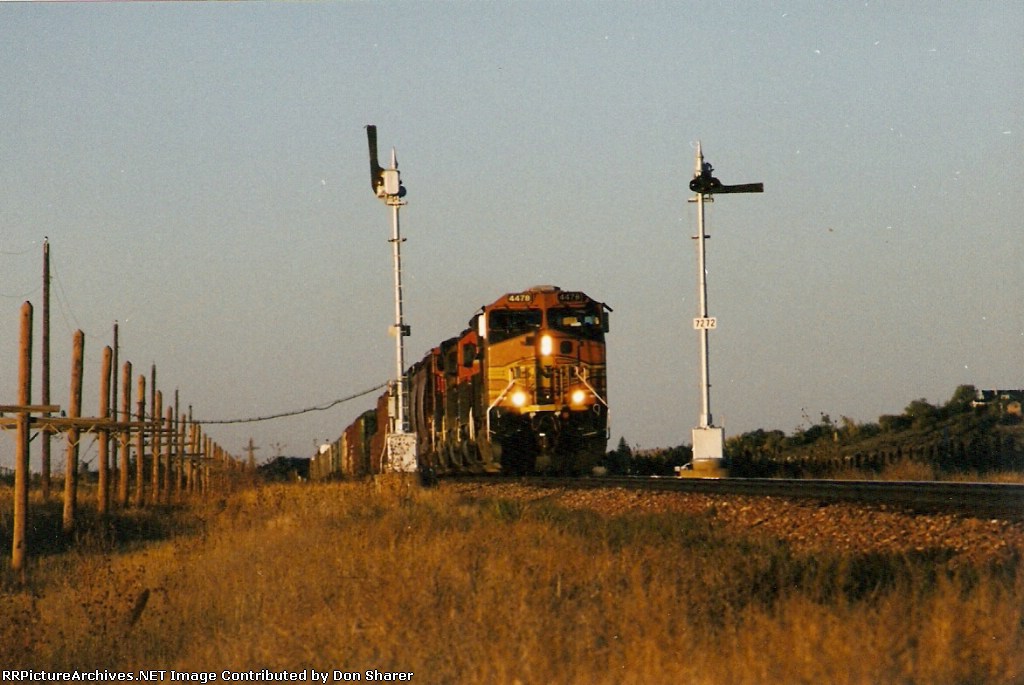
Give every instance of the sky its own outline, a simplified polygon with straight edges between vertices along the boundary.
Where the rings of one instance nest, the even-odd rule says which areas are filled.
[[[0,320],[0,404],[17,401],[19,311],[26,299],[36,308],[33,400],[39,402],[42,242],[48,236],[52,255],[52,402],[67,406],[73,331],[86,333],[85,414],[98,412],[100,359],[118,321],[121,360],[147,376],[155,363],[158,388],[202,421],[247,419],[320,406],[380,385],[394,375],[393,300],[389,210],[370,192],[365,125],[376,124],[383,158],[395,147],[408,202],[401,212],[407,362],[462,330],[479,306],[540,283],[583,291],[613,308],[608,339],[611,438],[641,449],[687,444],[701,412],[695,210],[689,186],[697,141],[723,184],[764,182],[764,194],[718,196],[706,209],[708,305],[719,326],[710,335],[711,411],[727,437],[760,428],[792,431],[830,417],[872,422],[920,398],[943,404],[961,383],[989,389],[1024,388],[1023,224],[1024,210],[1024,5],[1018,2],[766,2],[752,3],[662,2],[524,3],[0,3]],[[319,411],[269,421],[206,425],[207,434],[236,456],[252,438],[259,462],[279,454],[309,456],[375,401],[372,394]],[[13,463],[14,433],[0,442],[0,466]]]

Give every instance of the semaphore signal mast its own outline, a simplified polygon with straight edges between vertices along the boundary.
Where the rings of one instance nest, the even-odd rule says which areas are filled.
[[[387,452],[382,471],[396,473],[412,473],[417,471],[417,462],[415,434],[409,432],[406,418],[404,372],[404,338],[410,335],[410,327],[404,323],[403,314],[401,268],[399,209],[406,204],[402,199],[406,194],[406,189],[401,183],[396,154],[392,148],[390,168],[380,168],[377,151],[376,126],[366,125],[370,159],[371,186],[376,196],[392,209],[392,233],[389,241],[392,245],[395,317],[392,332],[396,339],[396,363],[395,380],[391,386],[390,424],[387,436]]]
[[[763,183],[724,185],[712,175],[713,166],[705,162],[699,141],[696,150],[694,176],[688,187],[697,194],[691,201],[697,204],[698,233],[696,237],[698,249],[698,292],[699,312],[692,322],[700,337],[702,409],[698,426],[692,430],[693,466],[692,476],[715,477],[726,475],[722,465],[724,454],[724,429],[714,425],[710,405],[709,352],[709,332],[717,328],[717,319],[708,314],[705,246],[704,201],[713,201],[712,195],[730,193],[763,193]]]

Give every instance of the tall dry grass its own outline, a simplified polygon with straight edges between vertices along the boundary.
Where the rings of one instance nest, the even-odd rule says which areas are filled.
[[[167,512],[169,539],[124,547],[99,542],[90,549],[57,553],[35,560],[29,587],[18,587],[7,571],[0,603],[0,663],[43,669],[287,669],[412,671],[419,683],[1016,683],[1024,679],[1024,569],[1018,561],[998,566],[950,570],[943,550],[896,556],[870,555],[799,556],[774,540],[723,533],[710,518],[677,515],[630,515],[608,518],[546,504],[499,500],[467,501],[444,489],[381,494],[367,485],[334,484],[318,486],[270,486]]]
[[[955,472],[943,471],[934,464],[908,459],[904,459],[886,465],[879,471],[868,468],[844,467],[825,473],[823,477],[842,480],[918,481],[982,482],[1018,484],[1024,483],[1024,473],[1017,471],[991,471],[983,473],[976,471],[959,471]]]

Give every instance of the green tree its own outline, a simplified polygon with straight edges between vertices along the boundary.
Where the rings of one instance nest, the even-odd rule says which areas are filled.
[[[941,412],[939,408],[927,402],[924,398],[920,398],[911,402],[903,412],[911,421],[912,427],[918,429],[931,427],[939,420]]]
[[[887,414],[879,417],[878,423],[882,432],[893,432],[905,430],[911,428],[911,418],[905,415],[891,415]]]
[[[629,475],[633,456],[632,450],[628,444],[624,436],[621,436],[616,449],[607,453],[605,465],[610,475]]]
[[[959,385],[951,398],[944,407],[948,416],[964,413],[970,410],[973,402],[977,396],[976,386],[972,385]]]
[[[840,432],[844,439],[849,440],[853,440],[858,438],[860,434],[860,426],[857,421],[847,416],[843,415],[841,418],[841,427]]]

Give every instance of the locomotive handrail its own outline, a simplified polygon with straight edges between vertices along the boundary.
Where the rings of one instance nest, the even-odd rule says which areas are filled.
[[[580,367],[573,367],[576,371],[576,375],[580,380],[594,395],[597,400],[607,408],[609,408],[607,401],[601,397],[597,390],[587,381],[585,373],[587,369],[582,369],[583,373],[581,373]]]
[[[492,432],[490,422],[491,410],[497,406],[505,397],[511,388],[515,385],[516,379],[511,377],[508,384],[495,400],[488,407],[485,419],[488,438],[489,439]],[[509,373],[512,377],[512,371],[510,368]]]

